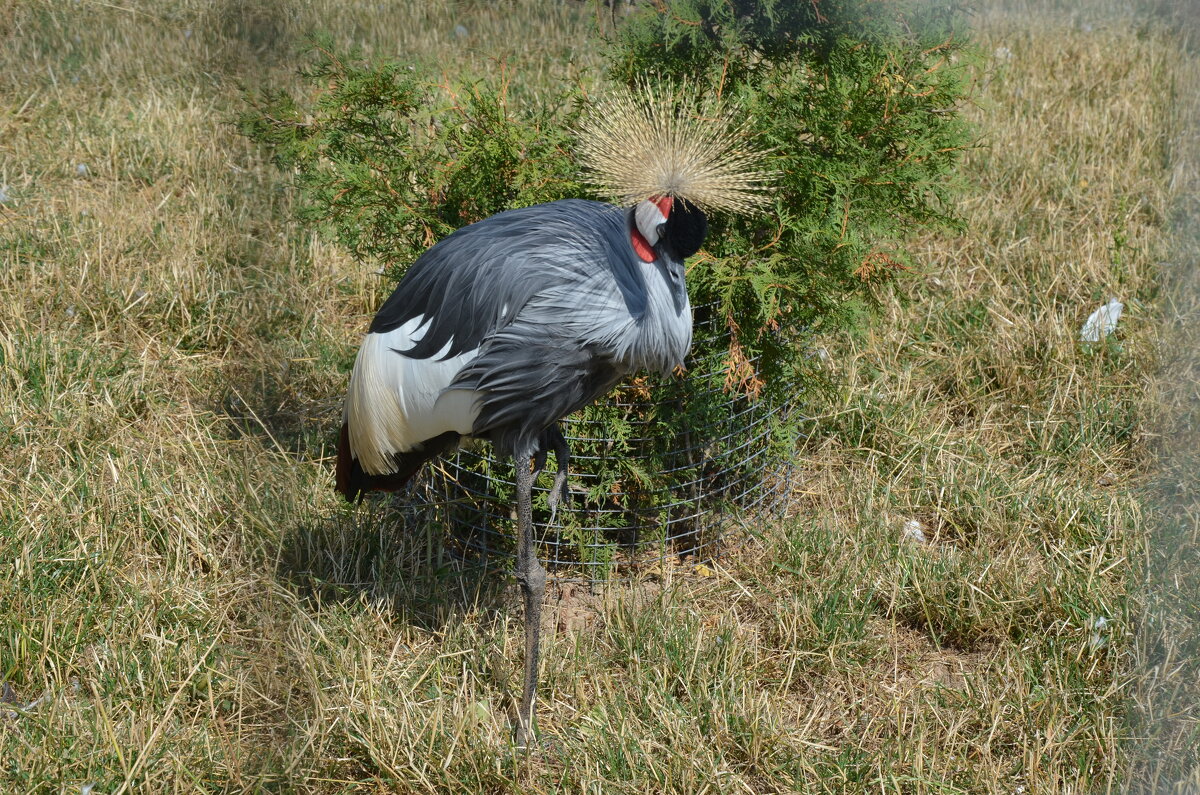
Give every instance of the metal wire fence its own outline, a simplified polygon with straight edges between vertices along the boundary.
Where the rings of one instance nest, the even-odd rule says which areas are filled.
[[[563,421],[561,428],[571,450],[568,498],[552,520],[546,503],[555,467],[549,462],[534,487],[534,523],[542,560],[548,562],[552,577],[560,581],[602,582],[672,554],[703,562],[744,537],[737,530],[748,515],[780,515],[786,510],[794,468],[795,429],[793,400],[754,399],[726,390],[723,357],[700,355],[683,379],[663,379],[655,384],[639,381],[620,387],[610,401]],[[515,557],[515,485],[511,460],[495,458],[490,446],[482,444],[436,462],[411,486],[411,517],[449,529],[448,547],[461,559],[492,565]],[[728,334],[712,317],[697,326],[697,350],[727,351]]]

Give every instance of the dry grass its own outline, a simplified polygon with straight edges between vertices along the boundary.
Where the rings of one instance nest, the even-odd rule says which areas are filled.
[[[1194,219],[1196,62],[1170,33],[1101,7],[1065,13],[1043,5],[984,10],[975,19],[985,65],[973,113],[985,141],[965,166],[967,232],[915,241],[924,265],[859,337],[823,341],[840,388],[817,405],[794,515],[709,572],[674,567],[642,583],[554,596],[543,676],[542,749],[523,761],[510,753],[510,710],[522,658],[509,585],[459,574],[432,539],[407,536],[386,503],[351,511],[332,494],[328,446],[356,337],[386,285],[291,223],[285,182],[228,125],[242,85],[288,81],[295,39],[319,24],[373,52],[489,68],[498,53],[530,96],[546,74],[588,73],[594,7],[519,2],[383,9],[374,4],[201,3],[34,2],[0,10],[0,187],[0,467],[0,792],[181,792],[270,791],[1074,792],[1159,787],[1197,774],[1196,578],[1195,496],[1195,398],[1196,238],[1171,218]],[[1111,295],[1127,302],[1118,334],[1096,347],[1077,342],[1083,319]],[[929,542],[902,541],[905,522],[916,519]]]

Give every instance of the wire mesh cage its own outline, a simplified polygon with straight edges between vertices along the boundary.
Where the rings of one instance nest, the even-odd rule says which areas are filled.
[[[748,515],[781,515],[788,503],[796,439],[793,390],[774,388],[769,394],[753,396],[730,386],[728,362],[730,334],[714,306],[696,308],[693,352],[687,373],[664,378],[640,377],[621,385],[606,399],[564,420],[560,426],[571,450],[567,498],[553,517],[547,503],[555,466],[549,461],[534,486],[534,528],[540,555],[557,581],[606,581],[634,567],[672,555],[699,561],[710,559],[742,535],[736,531]],[[412,518],[447,528],[449,548],[463,559],[494,565],[515,559],[515,483],[512,460],[495,456],[491,446],[482,443],[436,461],[413,486],[408,498]]]

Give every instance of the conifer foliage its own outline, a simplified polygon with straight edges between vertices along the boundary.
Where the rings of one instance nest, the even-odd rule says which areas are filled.
[[[778,175],[773,211],[748,217],[717,216],[705,252],[688,278],[696,305],[717,300],[745,350],[769,355],[766,374],[800,353],[787,333],[782,348],[769,349],[781,335],[764,335],[765,330],[835,331],[856,319],[872,284],[892,278],[911,264],[903,249],[910,231],[954,222],[951,172],[971,137],[957,110],[969,85],[963,38],[956,30],[953,8],[884,0],[674,0],[654,4],[624,27],[611,48],[612,77],[632,84],[648,72],[697,83],[699,93],[726,96],[751,118],[758,145],[773,148]]]

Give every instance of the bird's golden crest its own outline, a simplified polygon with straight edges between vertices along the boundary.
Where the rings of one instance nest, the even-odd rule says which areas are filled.
[[[769,151],[750,144],[748,120],[738,121],[736,108],[717,99],[700,98],[693,88],[657,87],[645,81],[631,89],[615,91],[592,106],[581,124],[579,155],[588,172],[585,181],[621,204],[631,205],[655,196],[674,196],[703,209],[745,213],[768,203],[773,173],[765,164]]]

